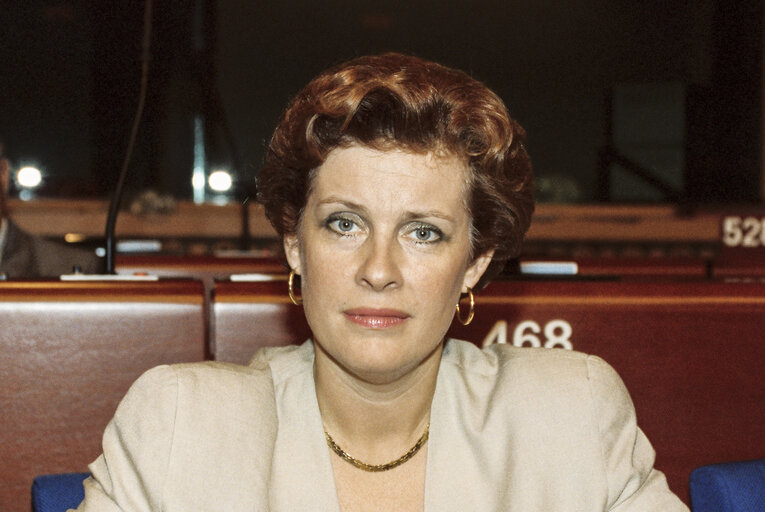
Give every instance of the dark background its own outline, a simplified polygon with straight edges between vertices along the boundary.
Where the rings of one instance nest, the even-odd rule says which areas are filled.
[[[598,189],[599,151],[613,141],[624,154],[681,192],[682,200],[705,203],[761,202],[762,5],[760,1],[600,0],[544,2],[501,0],[450,2],[427,0],[391,1],[203,0],[155,2],[148,99],[126,187],[134,192],[150,188],[182,198],[191,197],[195,117],[204,125],[207,167],[235,167],[244,185],[248,187],[261,161],[268,136],[287,100],[318,71],[356,55],[391,50],[411,53],[466,70],[498,92],[518,120],[526,127],[542,201],[585,202],[598,200],[663,201],[668,198],[612,164],[612,182],[609,190]],[[33,0],[5,2],[0,12],[0,131],[14,166],[37,162],[46,172],[44,196],[107,197],[116,183],[138,99],[144,2],[135,0]]]

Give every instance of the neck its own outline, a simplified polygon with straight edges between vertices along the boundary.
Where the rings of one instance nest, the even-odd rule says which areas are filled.
[[[419,365],[407,374],[385,382],[374,382],[352,375],[334,361],[317,344],[314,370],[317,398],[324,425],[336,442],[352,455],[369,463],[387,462],[399,456],[421,437],[430,420],[430,408],[435,389],[442,350],[441,344]]]

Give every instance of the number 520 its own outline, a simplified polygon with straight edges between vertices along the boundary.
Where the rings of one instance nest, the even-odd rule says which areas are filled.
[[[722,240],[725,245],[729,247],[748,247],[746,248],[765,246],[765,218],[759,219],[755,217],[748,217],[728,216],[723,219],[722,230]]]

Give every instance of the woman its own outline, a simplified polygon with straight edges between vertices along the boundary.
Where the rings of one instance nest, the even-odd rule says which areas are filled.
[[[295,97],[275,130],[259,180],[260,199],[282,240],[290,269],[289,296],[302,305],[314,337],[301,346],[260,350],[248,368],[209,363],[158,368],[147,373],[132,387],[104,435],[104,454],[94,463],[81,510],[466,511],[606,511],[688,510],[667,488],[663,475],[653,469],[653,450],[636,425],[632,405],[619,377],[602,360],[571,352],[494,346],[482,351],[465,342],[443,339],[455,313],[465,323],[473,316],[473,295],[517,252],[532,212],[531,165],[523,144],[524,134],[495,94],[466,74],[412,57],[390,54],[356,59],[322,73]]]

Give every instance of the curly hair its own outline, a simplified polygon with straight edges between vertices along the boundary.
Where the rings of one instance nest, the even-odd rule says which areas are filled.
[[[380,55],[360,57],[324,71],[301,90],[291,102],[279,121],[268,147],[264,165],[257,176],[258,198],[265,208],[265,213],[280,237],[296,233],[316,169],[323,163],[332,150],[356,144],[382,150],[397,148],[418,153],[441,152],[455,155],[466,162],[470,171],[468,207],[472,222],[472,255],[479,255],[493,248],[494,257],[478,287],[483,286],[501,270],[507,260],[517,255],[534,210],[532,166],[524,144],[525,131],[509,114],[501,99],[483,84],[463,72],[412,56],[388,53]]]

